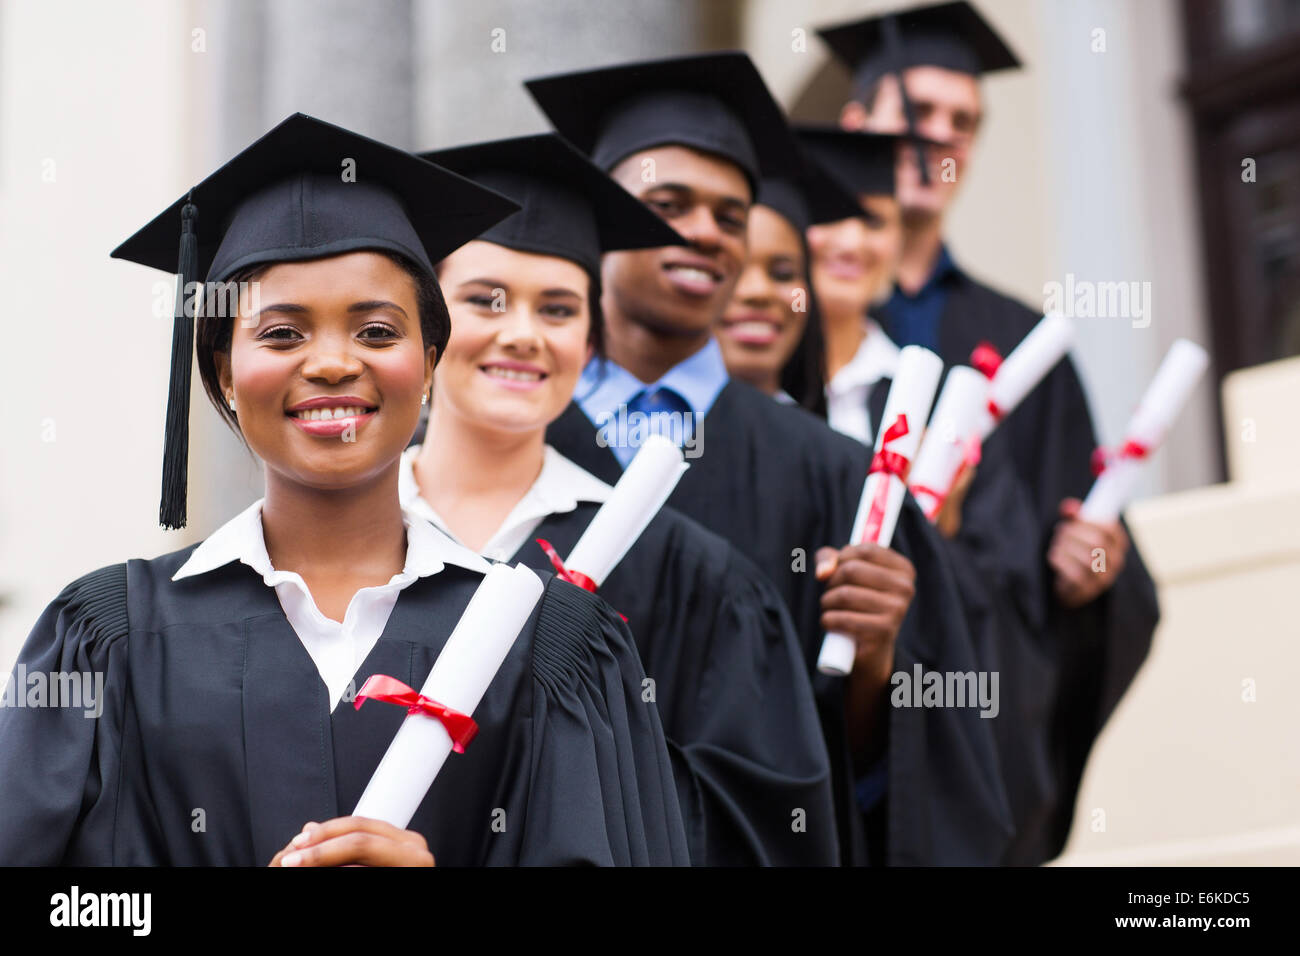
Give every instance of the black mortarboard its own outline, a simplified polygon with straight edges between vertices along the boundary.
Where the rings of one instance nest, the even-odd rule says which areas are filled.
[[[730,51],[668,58],[528,80],[525,85],[554,127],[606,171],[634,152],[670,144],[686,146],[724,157],[741,167],[754,188],[762,175],[781,174],[797,168],[797,154],[781,111],[749,57],[743,52]]]
[[[177,260],[178,233],[181,291],[205,274],[209,282],[223,281],[251,265],[321,258],[367,248],[400,254],[433,276],[433,263],[519,207],[510,200],[406,152],[302,114],[294,114],[230,160],[112,252],[112,256],[171,272]],[[173,330],[171,369],[166,425],[160,523],[167,528],[184,527],[186,517],[189,397],[195,318],[185,315],[185,294],[178,294]]]
[[[1020,62],[1002,39],[970,3],[960,0],[931,6],[895,11],[817,30],[836,56],[852,71],[856,88],[862,90],[890,71],[898,77],[901,100],[909,132],[916,133],[915,116],[902,79],[902,71],[914,66],[936,66],[977,76],[992,71],[1020,66]],[[928,169],[918,144],[917,159],[922,183],[929,184]]]
[[[606,251],[682,245],[686,242],[674,229],[557,134],[549,133],[491,141],[424,153],[420,156],[512,198],[523,207],[476,237],[516,250],[562,257],[577,263],[593,276],[599,276],[601,254]]]
[[[834,126],[814,125],[800,125],[793,128],[796,138],[811,160],[841,188],[854,197],[865,195],[893,195],[895,191],[895,173],[898,143],[907,139],[899,135],[846,131]]]
[[[786,218],[801,234],[814,224],[837,221],[861,215],[862,211],[855,194],[835,181],[805,150],[800,170],[794,175],[765,178],[760,182],[755,202],[774,210]]]
[[[859,85],[870,83],[886,72],[924,65],[935,66],[976,75],[1021,66],[1020,61],[991,26],[969,2],[959,1],[895,11],[819,29],[818,33],[836,55],[852,72]],[[887,24],[896,24],[900,49],[891,53]]]

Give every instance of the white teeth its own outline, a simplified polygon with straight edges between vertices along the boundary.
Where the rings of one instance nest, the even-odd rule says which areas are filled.
[[[714,276],[710,273],[701,269],[691,267],[677,266],[672,266],[672,270],[687,279],[699,281],[714,281]]]
[[[537,372],[512,369],[496,366],[489,366],[484,369],[491,376],[509,379],[519,381],[526,381],[530,382],[540,380],[541,374]]]
[[[301,420],[310,421],[333,420],[360,416],[365,413],[366,408],[355,406],[345,406],[347,407],[316,408],[293,412],[293,416]]]

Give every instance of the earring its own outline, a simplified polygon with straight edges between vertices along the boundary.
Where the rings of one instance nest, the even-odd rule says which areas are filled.
[[[235,407],[235,400],[232,392],[227,400],[228,402],[228,406],[231,411],[234,411]]]
[[[422,395],[421,404],[424,405],[428,405],[428,394],[427,392]]]

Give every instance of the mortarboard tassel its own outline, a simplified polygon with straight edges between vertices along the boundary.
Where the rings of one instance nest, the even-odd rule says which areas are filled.
[[[904,67],[903,45],[897,17],[887,16],[882,21],[882,29],[894,74],[897,81],[909,137],[917,137],[917,133],[914,110],[906,90],[903,77]],[[914,139],[912,144],[914,149],[922,185],[929,186],[930,182],[924,148],[919,141]]]
[[[187,514],[188,423],[194,343],[194,317],[186,315],[186,291],[197,270],[198,252],[195,224],[198,213],[191,192],[181,211],[182,227],[178,259],[179,287],[174,315],[170,377],[165,430],[162,484],[159,520],[163,528],[178,529],[185,526]]]

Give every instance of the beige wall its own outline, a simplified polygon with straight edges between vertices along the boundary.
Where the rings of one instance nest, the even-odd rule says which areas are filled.
[[[9,0],[0,6],[0,284],[6,296],[6,383],[1,400],[9,427],[0,462],[0,663],[7,669],[38,614],[64,584],[86,571],[136,555],[154,555],[181,546],[185,536],[158,529],[157,510],[171,320],[152,316],[153,284],[161,277],[149,270],[109,259],[108,252],[179,194],[192,167],[186,114],[204,55],[192,52],[189,4],[160,0],[135,0],[130,17],[115,3]]]

